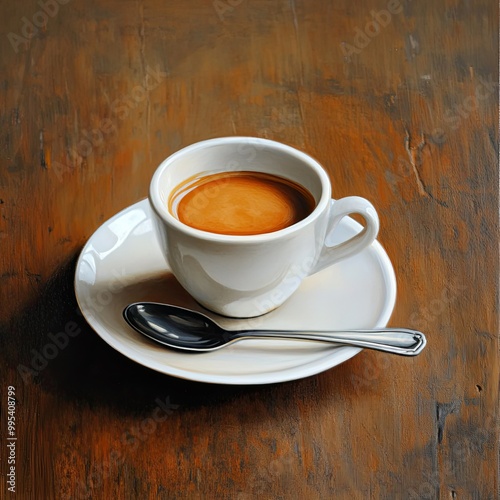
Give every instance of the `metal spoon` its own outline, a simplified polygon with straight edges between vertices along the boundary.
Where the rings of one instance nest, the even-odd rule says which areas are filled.
[[[354,346],[382,351],[401,355],[412,356],[418,355],[426,345],[426,339],[423,333],[413,330],[398,328],[388,328],[368,330],[320,331],[241,330],[237,331],[225,330],[211,319],[201,313],[175,306],[149,302],[133,303],[126,307],[123,313],[125,319],[135,330],[157,342],[172,348],[194,352],[215,350],[240,340],[255,338],[261,339],[266,338],[317,341]]]

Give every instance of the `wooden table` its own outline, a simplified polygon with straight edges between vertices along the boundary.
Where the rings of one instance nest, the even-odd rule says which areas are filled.
[[[418,499],[497,499],[499,491],[498,192],[498,7],[493,1],[325,0],[304,1],[236,0],[137,1],[28,0],[1,3],[1,155],[0,188],[1,450],[2,498],[10,498],[8,479],[15,482],[15,494],[22,499],[92,498],[233,499]],[[338,367],[299,381],[263,386],[210,385],[168,377],[129,361],[97,336],[79,313],[72,286],[77,256],[88,238],[107,218],[146,196],[151,173],[171,153],[198,140],[227,135],[248,135],[271,138],[294,146],[316,157],[333,177],[335,198],[355,194],[372,199],[382,220],[379,239],[393,262],[398,282],[398,299],[390,324],[423,329],[429,345],[420,357],[409,359],[365,351]],[[70,341],[56,352],[46,347],[61,330]]]

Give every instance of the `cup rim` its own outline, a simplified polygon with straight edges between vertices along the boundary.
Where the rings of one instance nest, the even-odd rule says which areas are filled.
[[[258,243],[277,239],[291,235],[313,222],[329,204],[331,197],[331,186],[328,175],[319,162],[307,154],[291,146],[273,140],[248,136],[229,136],[200,141],[187,146],[175,152],[162,161],[155,171],[151,180],[149,190],[149,201],[153,209],[163,222],[190,236],[213,242],[228,242],[240,244]],[[276,231],[254,235],[228,235],[209,232],[194,228],[185,224],[172,215],[161,198],[159,184],[161,177],[173,162],[186,153],[215,144],[231,144],[244,142],[248,144],[266,146],[283,151],[297,158],[314,170],[321,182],[321,194],[315,208],[307,217],[292,225]]]

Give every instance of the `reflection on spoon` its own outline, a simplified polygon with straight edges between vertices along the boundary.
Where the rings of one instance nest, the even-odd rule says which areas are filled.
[[[312,341],[354,346],[408,356],[418,355],[426,345],[426,339],[423,333],[413,330],[398,328],[389,328],[366,330],[319,331],[242,330],[238,331],[225,330],[212,320],[203,314],[187,309],[171,305],[148,302],[141,302],[128,305],[123,312],[125,320],[137,331],[155,341],[172,348],[192,352],[212,351],[244,339],[273,339]]]

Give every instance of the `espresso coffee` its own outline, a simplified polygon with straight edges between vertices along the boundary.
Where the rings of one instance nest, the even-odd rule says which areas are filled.
[[[169,210],[178,220],[191,227],[213,233],[229,235],[253,235],[269,233],[289,227],[307,217],[315,209],[315,200],[309,191],[300,185],[285,178],[261,172],[245,171],[233,171],[213,174],[189,180],[176,187],[169,201]]]

